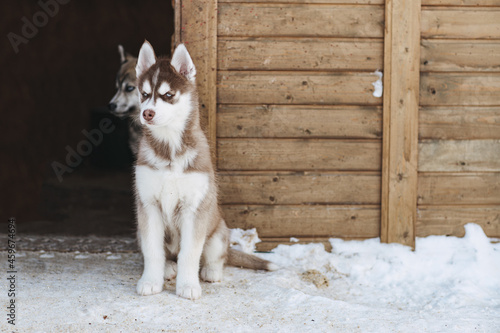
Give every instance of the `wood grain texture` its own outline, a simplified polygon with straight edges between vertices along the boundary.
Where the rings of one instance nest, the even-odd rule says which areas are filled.
[[[223,204],[267,205],[300,204],[355,204],[380,204],[380,174],[370,172],[356,173],[352,172],[320,173],[299,172],[295,173],[285,172],[220,172],[219,177],[219,200]]]
[[[219,138],[239,137],[244,138],[272,137],[277,138],[354,138],[365,139],[380,139],[382,135],[382,113],[380,107],[373,106],[295,106],[265,105],[219,105],[217,117],[217,132]]]
[[[426,7],[422,9],[421,30],[421,36],[424,38],[482,38],[486,39],[495,38],[500,38],[500,8],[496,7],[488,8],[470,8],[460,7],[438,8]]]
[[[430,39],[421,41],[421,58],[420,56],[421,71],[425,72],[434,71],[480,71],[484,72],[495,71],[500,71],[500,40],[434,40]]]
[[[174,9],[174,33],[172,37],[171,50],[171,54],[173,54],[176,45],[179,45],[181,42],[181,22],[182,4],[183,0],[172,0],[172,5]]]
[[[191,56],[196,67],[196,80],[199,97],[200,107],[200,122],[207,135],[211,150],[213,161],[215,157],[216,141],[216,97],[217,49],[217,0],[191,0],[182,2],[180,6],[181,11],[180,18],[180,26],[176,26],[176,33],[180,42],[185,44]]]
[[[223,71],[218,73],[218,103],[231,104],[334,104],[381,105],[382,99],[373,97],[373,88],[372,84],[377,78],[370,73],[326,73],[304,72],[229,72]]]
[[[454,105],[452,106],[484,106],[499,105],[500,87],[500,73],[422,73],[420,87],[420,105],[425,106]]]
[[[381,167],[381,141],[365,141],[314,139],[244,139],[219,139],[217,149],[218,153],[217,164],[219,170],[291,170],[295,171],[338,170],[379,171]]]
[[[418,180],[418,204],[424,205],[500,205],[500,173],[420,173]]]
[[[417,186],[418,125],[420,44],[420,0],[410,1],[397,1],[387,0],[385,8],[386,23],[385,30],[384,83],[383,130],[382,187],[381,224],[381,241],[386,242],[395,242],[415,247],[415,234]]]
[[[500,107],[464,107],[459,106],[455,107],[422,107],[419,112],[419,139],[452,139],[456,140],[473,139],[500,139]]]
[[[377,5],[383,5],[385,0],[324,0],[219,0],[220,3],[271,3],[269,2],[276,3],[283,3],[290,4],[288,3],[297,4],[313,4],[317,3],[322,4],[328,3],[329,4],[348,4]],[[491,0],[489,1],[495,1]]]
[[[418,170],[421,172],[475,172],[500,171],[500,140],[427,140],[419,143],[419,161]]]
[[[361,70],[374,71],[383,67],[383,41],[367,39],[344,40],[325,38],[244,38],[218,38],[218,68],[224,70],[350,70]]]
[[[500,0],[422,0],[422,5],[428,5],[449,6],[500,6]]]
[[[271,36],[314,37],[383,37],[384,13],[382,6],[331,5],[297,4],[257,4],[219,3],[218,36],[235,36],[252,37]]]
[[[417,231],[417,237],[426,237],[432,235],[446,235],[460,237],[465,235],[464,225],[468,223],[474,223],[480,225],[487,236],[498,238],[500,237],[500,206],[484,206],[468,207],[446,206],[422,206],[418,208],[417,216],[418,216],[416,229]]]
[[[223,205],[222,209],[226,223],[231,228],[251,229],[256,227],[260,237],[350,237],[372,238],[379,236],[380,222],[380,206],[342,206],[320,205],[302,205],[298,206],[288,205],[265,206],[229,205]]]

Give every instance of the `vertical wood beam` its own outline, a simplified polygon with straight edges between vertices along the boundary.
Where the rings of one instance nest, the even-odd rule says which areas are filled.
[[[196,77],[200,106],[200,119],[201,125],[207,136],[211,149],[212,159],[215,163],[216,151],[216,133],[217,61],[217,0],[175,0],[174,7],[176,11],[175,15],[176,25],[175,38],[176,44],[183,43],[185,44],[191,56],[196,67],[197,73]]]
[[[396,242],[415,248],[415,234],[417,199],[418,118],[419,97],[420,31],[421,0],[387,0],[385,13],[384,60],[383,140],[382,179],[381,234],[381,241],[388,243]]]

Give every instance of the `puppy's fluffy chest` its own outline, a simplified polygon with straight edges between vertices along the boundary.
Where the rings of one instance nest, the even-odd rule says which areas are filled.
[[[183,155],[179,156],[171,161],[163,161],[159,159],[152,165],[136,165],[136,185],[139,198],[146,205],[150,204],[159,205],[166,217],[168,222],[172,222],[175,211],[179,207],[195,211],[206,196],[209,186],[209,175],[203,172],[189,171],[189,167],[196,155],[196,151],[188,150]]]
[[[208,190],[209,182],[209,178],[207,174],[196,172],[174,172],[166,170],[155,170],[145,166],[138,166],[136,169],[136,177],[138,194],[142,202],[147,205],[159,205],[166,216],[168,222],[172,222],[174,211],[179,205],[184,209],[196,210],[204,198]]]

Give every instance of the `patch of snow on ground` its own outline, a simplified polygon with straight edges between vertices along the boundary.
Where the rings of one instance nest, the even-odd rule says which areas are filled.
[[[381,244],[378,239],[362,241],[345,241],[338,239],[330,240],[333,248],[331,254],[324,251],[322,245],[295,245],[291,247],[279,245],[271,259],[283,267],[293,267],[300,272],[315,269],[322,273],[331,281],[332,287],[327,292],[321,291],[323,295],[337,300],[350,301],[369,306],[378,306],[415,311],[448,311],[453,308],[464,309],[473,306],[488,308],[492,307],[500,311],[500,244],[492,244],[478,225],[470,224],[465,226],[466,234],[464,238],[433,236],[417,239],[416,251],[398,244]],[[286,283],[286,276],[281,283]]]
[[[166,281],[164,291],[157,295],[141,297],[135,293],[135,285],[142,272],[142,258],[140,254],[123,254],[115,260],[106,260],[111,254],[89,254],[91,260],[77,260],[74,254],[55,253],[54,258],[39,259],[39,253],[29,252],[18,260],[18,332],[135,332],[207,332],[496,332],[500,331],[500,243],[492,244],[478,225],[468,224],[465,238],[438,236],[416,239],[416,252],[398,244],[381,244],[379,240],[351,241],[332,239],[333,253],[326,252],[321,244],[280,245],[272,253],[257,254],[285,268],[274,272],[252,271],[227,266],[222,283],[202,283],[203,297],[196,301],[183,300],[175,295],[175,281]],[[1,288],[7,291],[7,279],[1,279]],[[3,321],[2,332],[7,327]]]
[[[253,253],[256,248],[255,244],[259,243],[261,241],[258,236],[256,228],[245,230],[237,228],[233,228],[235,229],[230,229],[231,233],[230,234],[230,244],[232,248],[247,253]]]

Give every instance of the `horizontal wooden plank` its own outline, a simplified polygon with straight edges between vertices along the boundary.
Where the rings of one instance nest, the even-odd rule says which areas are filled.
[[[236,228],[249,229],[256,228],[260,237],[354,237],[369,238],[378,237],[380,232],[380,206],[350,206],[308,205],[293,206],[287,205],[266,206],[228,205],[222,205],[225,220],[230,228]]]
[[[418,207],[417,216],[416,232],[418,237],[426,237],[432,235],[445,235],[461,237],[465,235],[464,225],[468,223],[475,223],[481,226],[488,237],[500,237],[500,206],[459,207],[453,206],[433,206],[431,207]]]
[[[352,40],[343,40],[324,38],[320,39],[304,38],[299,39],[281,38],[251,38],[237,39],[219,38],[218,43],[218,70],[225,70],[354,70],[363,70],[374,71],[383,67],[383,40],[362,40],[358,39]]]
[[[310,3],[313,4],[317,3],[322,4],[328,3],[329,4],[354,4],[371,5],[376,4],[380,5],[384,4],[384,0],[218,0],[219,3],[279,3],[306,4]],[[483,0],[481,1],[487,1]]]
[[[381,167],[381,141],[364,141],[317,139],[219,139],[217,143],[217,165],[219,170],[291,170],[296,171],[337,170],[379,171]]]
[[[311,3],[326,4],[324,3],[333,4],[350,4],[373,5],[381,5],[385,4],[385,0],[218,0],[219,3],[291,3],[302,4]],[[446,5],[455,6],[500,6],[500,0],[422,0],[421,2],[423,6],[427,5],[448,6]]]
[[[491,41],[485,40],[458,40],[424,40],[421,41],[421,65],[420,67],[421,71],[481,71],[485,72],[492,71],[500,71],[500,40]]]
[[[324,37],[383,37],[384,19],[384,11],[382,6],[330,5],[296,4],[278,4],[274,3],[258,4],[247,3],[243,4],[233,3],[220,3],[218,7],[218,36],[234,36],[257,37],[261,36]]]
[[[489,171],[500,171],[500,140],[427,140],[419,143],[419,159],[418,170],[421,172],[452,172],[467,171],[465,172],[476,171],[482,172]]]
[[[460,106],[478,106],[499,105],[500,101],[498,96],[500,96],[500,73],[422,73],[420,80],[420,105],[425,106],[453,105]]]
[[[418,182],[418,204],[423,205],[500,205],[500,173],[456,173],[452,174],[440,173],[419,173]]]
[[[222,204],[245,204],[266,205],[287,204],[291,205],[300,204],[344,204],[348,205],[355,204],[380,204],[380,174],[368,172],[352,173],[354,172],[319,173],[299,172],[295,173],[277,172],[220,172],[219,177],[219,199]]]
[[[470,139],[500,139],[500,107],[460,107],[422,107],[419,112],[419,135],[420,139],[453,139],[457,140]]]
[[[374,89],[372,84],[377,79],[372,73],[325,73],[303,72],[229,72],[223,71],[218,73],[218,103],[231,104],[334,104],[381,105],[383,99],[375,98],[372,94]]]
[[[382,138],[382,116],[380,107],[372,106],[290,106],[268,105],[219,105],[217,117],[217,133],[219,138],[236,137],[242,137],[307,138],[319,138],[323,137],[334,138],[347,138],[378,139]]]
[[[421,16],[421,36],[424,38],[472,38],[500,38],[500,8],[494,7],[490,8],[486,7],[478,8],[477,7],[471,8],[442,8],[424,7]]]
[[[448,6],[446,5],[453,6],[500,6],[500,0],[422,0],[422,5],[429,5]]]

